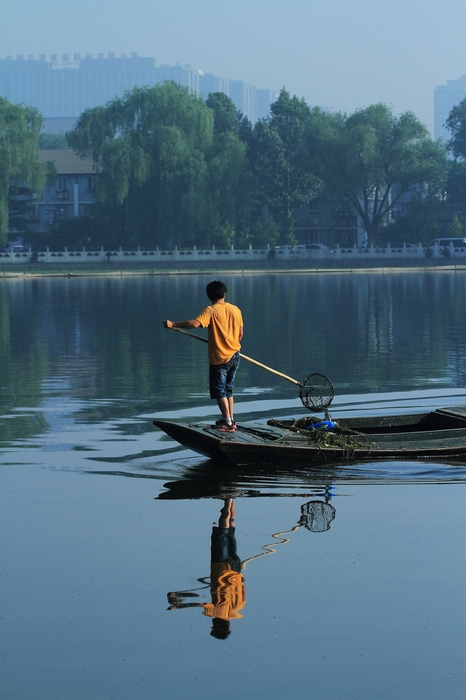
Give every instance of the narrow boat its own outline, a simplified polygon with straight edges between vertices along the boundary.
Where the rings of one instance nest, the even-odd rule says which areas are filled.
[[[320,421],[314,416],[292,420],[270,420],[266,422],[250,422],[238,423],[234,433],[219,432],[213,425],[205,423],[186,423],[158,420],[153,420],[154,425],[183,446],[214,460],[239,465],[258,463],[267,464],[334,462],[347,463],[355,460],[426,459],[444,458],[457,459],[466,458],[466,407],[455,407],[438,409],[427,413],[359,418],[344,418],[330,425],[330,429],[324,430],[315,427]]]

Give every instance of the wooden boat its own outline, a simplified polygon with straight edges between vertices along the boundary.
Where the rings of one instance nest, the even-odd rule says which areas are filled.
[[[326,432],[304,426],[318,421],[314,416],[296,421],[239,422],[234,433],[219,432],[213,425],[205,423],[181,423],[154,419],[153,424],[183,446],[214,460],[241,465],[256,463],[314,463],[323,461],[346,463],[355,460],[378,460],[429,459],[442,458],[455,459],[466,458],[466,407],[438,409],[427,413],[361,418],[344,418],[338,421],[335,428]]]

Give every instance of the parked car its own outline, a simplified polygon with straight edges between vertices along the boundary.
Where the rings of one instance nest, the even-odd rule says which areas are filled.
[[[323,244],[319,243],[310,243],[306,244],[302,244],[295,246],[295,250],[299,250],[305,255],[309,254],[311,255],[315,253],[329,253],[334,252],[327,246]]]
[[[455,249],[459,249],[466,250],[466,237],[462,238],[441,238],[435,239],[431,242],[426,250],[426,256],[431,257],[436,246],[437,246],[440,253],[447,257],[451,254],[451,246]]]
[[[17,253],[22,252],[26,249],[25,248],[22,244],[10,244],[10,245],[0,248],[0,251],[10,253],[10,252]]]

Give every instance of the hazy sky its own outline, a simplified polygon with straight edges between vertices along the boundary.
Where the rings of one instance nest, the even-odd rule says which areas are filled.
[[[279,89],[283,87],[314,105],[324,106],[348,112],[381,101],[393,107],[396,114],[411,109],[428,128],[433,129],[433,95],[435,87],[466,74],[466,0],[460,0],[217,0],[52,0],[0,0],[0,59],[10,55],[69,54],[138,52],[142,56],[154,56],[157,64],[179,62],[225,78],[240,79],[257,87]]]

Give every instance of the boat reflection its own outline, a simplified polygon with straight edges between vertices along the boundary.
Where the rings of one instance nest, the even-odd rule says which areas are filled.
[[[272,534],[275,542],[263,545],[261,552],[244,560],[239,558],[236,537],[236,499],[232,497],[225,498],[220,513],[218,524],[212,527],[211,542],[211,560],[210,577],[202,577],[197,579],[202,585],[196,588],[168,592],[167,597],[170,611],[196,607],[201,608],[204,615],[211,619],[212,623],[210,634],[217,639],[224,640],[231,634],[231,621],[243,618],[243,612],[246,602],[246,588],[243,573],[249,563],[257,559],[275,553],[277,545],[282,545],[290,541],[288,535],[302,527],[312,532],[326,532],[335,518],[336,510],[329,502],[334,495],[331,487],[327,487],[322,495],[323,499],[314,499],[301,506],[301,514],[297,524],[289,530]],[[210,601],[194,600],[202,597],[198,591],[210,589]]]
[[[156,498],[162,500],[241,497],[287,497],[294,496],[302,498],[313,495],[317,491],[327,488],[333,484],[337,475],[336,470],[326,465],[320,470],[307,470],[285,466],[257,465],[254,469],[248,468],[244,470],[235,466],[228,468],[224,464],[220,470],[210,459],[202,463],[191,466],[183,470],[182,477],[168,482],[163,485],[166,490],[160,493]]]
[[[333,485],[354,484],[364,484],[449,483],[466,483],[466,462],[451,461],[413,460],[408,461],[366,462],[359,461],[351,464],[329,463],[325,462],[310,468],[305,465],[259,464],[245,467],[220,465],[211,459],[185,466],[175,479],[164,483],[165,491],[158,494],[157,499],[180,499],[223,498],[230,494],[239,497],[269,497],[292,496],[305,497],[320,489]]]

